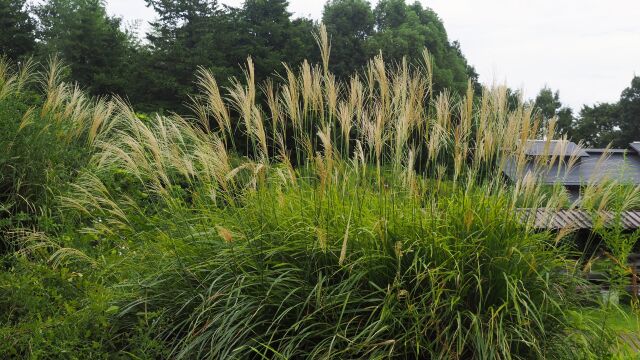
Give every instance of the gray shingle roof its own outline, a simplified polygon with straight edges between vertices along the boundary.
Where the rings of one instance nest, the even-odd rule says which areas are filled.
[[[527,141],[525,153],[530,156],[552,155],[568,157],[574,154],[579,157],[584,157],[589,156],[586,152],[585,153],[579,145],[567,140],[553,140],[549,141],[543,140],[534,140],[532,141]]]
[[[575,143],[564,144],[565,149],[572,149],[581,155],[571,169],[567,171],[567,163],[557,160],[552,166],[546,167],[544,173],[537,172],[539,180],[546,184],[553,184],[560,183],[566,186],[576,186],[583,185],[590,181],[599,182],[608,179],[614,179],[624,183],[640,184],[640,141],[630,145],[630,149],[580,149]],[[530,156],[520,176],[524,176],[528,173],[536,173],[536,156],[544,155],[544,150],[540,151],[545,142],[538,141],[530,141],[532,151],[527,152]],[[516,181],[517,177],[514,160],[509,160],[504,172],[511,180]]]

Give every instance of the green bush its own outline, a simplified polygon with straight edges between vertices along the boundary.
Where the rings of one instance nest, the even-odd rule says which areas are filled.
[[[10,239],[6,233],[16,228],[37,226],[51,231],[59,230],[60,220],[51,218],[56,214],[56,197],[61,194],[92,156],[86,144],[85,129],[81,128],[84,124],[79,123],[90,109],[92,100],[87,100],[80,91],[67,84],[61,83],[57,78],[58,64],[54,62],[50,65],[48,78],[32,71],[33,66],[29,61],[16,70],[7,62],[0,60],[0,142],[0,146],[3,150],[0,154],[0,252],[9,245]],[[40,88],[40,83],[46,84],[44,91]]]

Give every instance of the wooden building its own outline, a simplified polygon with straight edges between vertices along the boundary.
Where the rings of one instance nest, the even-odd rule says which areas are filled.
[[[514,182],[528,174],[533,174],[537,180],[550,185],[561,183],[568,190],[571,200],[576,200],[580,198],[581,189],[589,182],[598,182],[607,179],[614,179],[622,183],[640,185],[640,142],[631,143],[627,149],[607,149],[583,148],[572,142],[564,140],[549,141],[542,140],[538,141],[528,141],[525,148],[526,162],[519,172],[514,160],[510,158],[504,172],[507,178]],[[551,165],[540,166],[542,157],[545,161],[552,161]]]

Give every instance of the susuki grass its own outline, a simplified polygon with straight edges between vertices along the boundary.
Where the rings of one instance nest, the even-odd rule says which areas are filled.
[[[197,74],[202,92],[192,98],[193,117],[155,115],[142,120],[123,100],[93,100],[55,80],[57,70],[51,71],[41,111],[70,121],[71,134],[85,141],[89,161],[56,199],[54,210],[75,227],[66,231],[81,239],[51,246],[39,236],[23,237],[22,256],[35,256],[34,250],[49,249],[51,266],[90,270],[92,278],[113,292],[108,304],[110,344],[100,348],[140,357],[203,358],[452,358],[456,359],[601,358],[608,356],[612,339],[603,327],[577,325],[571,315],[590,297],[589,288],[579,277],[580,267],[552,233],[538,232],[520,221],[518,208],[573,207],[560,187],[548,189],[534,179],[564,157],[554,152],[539,158],[532,173],[525,174],[526,140],[555,138],[554,122],[541,123],[530,105],[508,106],[506,88],[495,87],[476,95],[470,85],[466,94],[433,93],[431,58],[425,50],[424,64],[387,64],[381,54],[344,83],[329,72],[330,45],[324,29],[317,36],[324,62],[317,66],[306,62],[263,84],[255,84],[252,59],[247,60],[244,79],[234,79],[229,88],[219,89],[217,80],[204,68]],[[603,188],[594,182],[584,190],[591,209],[608,208],[612,198],[621,198],[615,186]],[[501,173],[509,167],[522,175],[516,183],[508,183]],[[575,164],[577,154],[567,154],[566,167]],[[623,200],[618,211],[635,203]],[[69,246],[88,238],[89,244]]]
[[[572,338],[588,339],[591,334],[572,329],[563,312],[578,305],[572,280],[556,273],[564,264],[545,236],[524,233],[513,217],[495,221],[504,214],[505,199],[483,195],[443,194],[443,201],[421,209],[410,194],[392,191],[382,198],[375,189],[364,187],[356,194],[345,193],[354,184],[341,184],[316,198],[315,189],[305,186],[276,194],[259,191],[247,198],[247,204],[235,213],[216,213],[216,225],[208,232],[186,234],[185,243],[172,253],[175,257],[161,261],[161,270],[146,279],[144,291],[121,314],[126,317],[145,308],[149,311],[164,311],[172,326],[157,333],[174,345],[172,355],[180,357],[245,357],[261,354],[269,358],[316,357],[389,357],[512,357],[519,358],[559,356],[563,350],[568,357],[589,351]]]

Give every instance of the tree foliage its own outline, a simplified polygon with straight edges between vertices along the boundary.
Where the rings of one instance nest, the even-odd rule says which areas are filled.
[[[534,101],[534,105],[545,122],[555,119],[556,121],[556,133],[560,135],[565,135],[572,136],[573,116],[573,111],[568,107],[562,105],[560,98],[559,91],[554,92],[549,88],[545,86],[539,93]]]
[[[620,100],[618,104],[620,112],[620,118],[619,125],[622,135],[619,141],[627,143],[640,140],[640,76],[635,76],[632,80],[631,85],[622,92]]]
[[[327,31],[331,36],[332,49],[331,60],[331,66],[334,73],[339,77],[343,78],[352,72],[365,64],[369,57],[368,51],[366,47],[366,43],[374,31],[375,19],[369,2],[362,0],[332,0],[327,3],[324,8],[322,20],[327,27]]]
[[[625,148],[634,141],[640,141],[640,77],[636,76],[632,80],[630,86],[622,91],[619,101],[614,103],[601,103],[583,106],[576,117],[571,108],[564,106],[560,100],[559,92],[546,87],[541,90],[533,102],[543,121],[547,121],[553,118],[557,120],[556,127],[557,133],[563,135],[565,134],[574,141],[582,141],[586,146],[603,148],[610,145],[619,148]]]
[[[312,35],[313,27],[312,22],[303,20],[292,20],[291,15],[288,11],[288,0],[246,0],[240,12],[240,25],[242,41],[242,46],[235,50],[239,52],[240,57],[250,56],[255,59],[257,75],[260,80],[283,68],[283,62],[294,63],[302,61],[315,47]]]
[[[34,9],[39,21],[38,35],[41,41],[40,53],[43,58],[58,54],[64,62],[69,65],[72,80],[76,81],[83,86],[89,88],[93,94],[108,94],[112,93],[125,94],[129,88],[129,80],[128,74],[131,70],[132,59],[135,55],[134,42],[131,34],[121,29],[121,19],[107,15],[103,2],[99,0],[50,0]]]
[[[381,0],[373,10],[367,0],[332,0],[325,5],[323,16],[323,21],[332,37],[332,68],[338,76],[343,76],[363,66],[369,58],[381,53],[386,60],[398,63],[404,58],[411,62],[422,60],[423,49],[427,48],[433,57],[433,79],[436,90],[448,89],[461,93],[466,90],[468,80],[477,81],[477,75],[463,55],[457,42],[450,42],[444,25],[435,12],[417,2],[409,6],[404,0]]]
[[[230,78],[242,76],[242,66],[250,56],[255,66],[255,80],[260,81],[275,73],[284,74],[283,62],[295,67],[305,59],[317,62],[319,55],[313,33],[319,25],[309,18],[294,18],[288,10],[288,0],[245,0],[239,8],[223,5],[216,0],[144,0],[158,15],[143,43],[122,27],[122,19],[107,15],[104,0],[45,0],[31,11],[37,20],[37,44],[33,41],[35,26],[24,6],[24,0],[0,0],[2,34],[0,38],[1,50],[12,58],[36,53],[42,62],[55,53],[69,66],[71,78],[95,94],[119,94],[144,111],[183,111],[190,100],[188,95],[195,92],[195,74],[200,66],[209,69],[225,88]],[[442,22],[433,11],[417,3],[409,5],[403,0],[382,0],[374,9],[367,0],[329,0],[324,7],[323,20],[332,39],[330,66],[338,78],[343,78],[364,67],[370,58],[381,53],[386,60],[397,63],[406,57],[409,62],[421,62],[423,48],[427,48],[433,56],[433,77],[436,90],[449,89],[455,92],[465,92],[469,78],[475,81],[477,76],[464,57],[457,42],[450,42]]]
[[[426,47],[433,56],[433,76],[435,90],[449,89],[460,93],[466,91],[468,79],[477,80],[477,75],[474,69],[469,66],[461,51],[457,42],[450,43],[443,23],[434,11],[424,7],[418,2],[408,6],[404,0],[383,0],[378,3],[374,11],[376,22],[376,32],[372,37],[368,46],[370,54],[381,51],[385,58],[398,62],[405,56],[410,60],[418,60],[422,55],[422,50]]]
[[[630,86],[623,90],[621,94],[620,99],[617,103],[603,103],[590,106],[585,106],[581,109],[578,120],[576,118],[574,129],[574,138],[581,139],[587,143],[595,146],[604,147],[610,144],[615,147],[626,148],[631,142],[640,141],[640,77],[636,76],[632,79]]]
[[[35,47],[35,23],[29,14],[26,9],[26,0],[0,0],[0,55],[3,54],[13,61],[32,53]]]
[[[145,69],[144,77],[149,86],[149,90],[145,95],[145,103],[153,103],[160,108],[175,108],[178,102],[183,102],[194,89],[194,75],[199,65],[210,68],[217,74],[231,74],[233,66],[225,50],[234,44],[233,30],[229,14],[223,11],[216,1],[202,0],[179,1],[163,0],[146,0],[147,4],[157,12],[158,20],[152,23],[152,31],[146,36],[151,46],[143,64]]]
[[[616,120],[619,116],[619,107],[615,104],[604,103],[591,106],[585,105],[581,110],[579,114],[579,118],[573,130],[574,135],[574,139],[581,139],[587,146],[598,147],[605,147],[610,144],[619,145],[616,140],[620,135]]]
[[[282,62],[297,62],[308,56],[313,47],[312,31],[314,23],[305,19],[292,20],[291,15],[287,10],[288,2],[283,0],[247,0],[241,8],[222,7],[217,1],[203,0],[178,1],[164,0],[147,0],[147,4],[158,13],[159,19],[152,24],[152,30],[147,36],[150,46],[144,67],[150,88],[146,95],[145,103],[150,104],[156,103],[156,107],[174,109],[188,101],[188,95],[195,92],[195,74],[199,67],[207,68],[226,85],[227,79],[241,75],[240,67],[249,55],[255,60],[257,80],[282,69]]]

